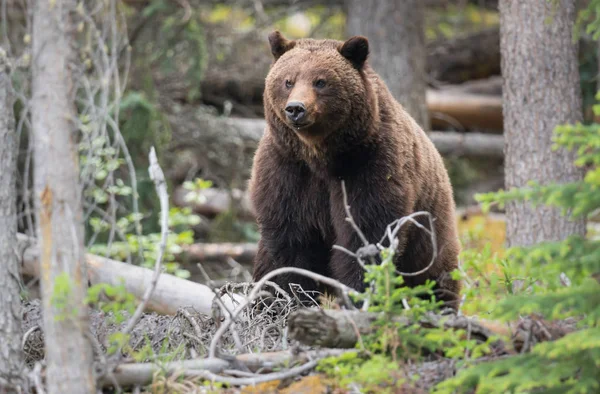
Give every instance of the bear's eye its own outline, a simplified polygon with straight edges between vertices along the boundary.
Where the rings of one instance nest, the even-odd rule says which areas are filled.
[[[324,88],[326,85],[326,81],[322,79],[320,79],[315,82],[315,87],[318,88]]]
[[[293,85],[293,84],[290,80],[286,80],[285,83],[286,88],[288,88],[288,89],[292,87]]]

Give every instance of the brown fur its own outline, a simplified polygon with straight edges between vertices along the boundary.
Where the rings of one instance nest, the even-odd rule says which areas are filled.
[[[456,308],[461,283],[451,279],[448,273],[457,267],[459,244],[455,220],[455,208],[451,185],[441,157],[428,137],[392,96],[384,83],[367,63],[368,41],[363,37],[354,37],[346,41],[303,39],[289,42],[277,31],[269,36],[274,62],[266,79],[264,98],[267,127],[256,153],[249,188],[261,235],[254,270],[254,279],[258,280],[272,270],[286,266],[299,267],[332,277],[360,291],[364,289],[362,269],[353,258],[332,248],[335,243],[355,252],[363,244],[345,218],[341,185],[344,179],[353,217],[370,242],[377,242],[383,236],[387,225],[397,219],[418,211],[428,211],[435,217],[434,227],[437,239],[438,256],[432,267],[419,277],[404,277],[408,286],[420,284],[427,279],[437,280],[437,298]],[[402,234],[395,262],[401,272],[415,272],[427,266],[432,258],[432,244],[428,234],[414,225],[408,225]],[[298,128],[286,118],[285,107],[290,101],[301,101],[306,107],[306,126]],[[294,275],[280,275],[273,280],[287,290],[289,283],[298,283],[306,290],[316,289],[316,284],[312,280]],[[315,82],[321,79],[325,81],[324,88]],[[428,220],[418,220],[428,228]]]

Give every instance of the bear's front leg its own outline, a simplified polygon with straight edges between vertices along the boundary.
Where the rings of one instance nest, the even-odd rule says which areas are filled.
[[[250,189],[261,237],[258,247],[258,252],[254,262],[253,280],[257,281],[273,270],[284,267],[295,267],[330,277],[328,269],[332,239],[327,233],[332,233],[329,215],[329,206],[328,193],[325,183],[315,178],[306,165],[280,156],[272,152],[268,154],[263,152],[257,162]],[[284,273],[270,279],[285,291],[290,292],[292,283],[298,285],[305,291],[320,290],[316,282],[306,276],[292,273]]]

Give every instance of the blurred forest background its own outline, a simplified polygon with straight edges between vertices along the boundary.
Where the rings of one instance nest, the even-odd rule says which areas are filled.
[[[126,353],[137,361],[154,362],[172,323],[150,314],[134,329],[144,308],[191,322],[174,336],[162,361],[216,354],[215,335],[221,326],[210,300],[202,304],[203,289],[177,282],[151,296],[139,283],[155,288],[159,271],[216,289],[230,282],[249,282],[259,234],[246,193],[253,155],[264,129],[263,90],[272,57],[266,36],[276,28],[288,38],[331,38],[343,40],[355,34],[367,35],[371,46],[370,63],[386,82],[394,95],[424,128],[444,158],[454,189],[463,252],[461,273],[467,284],[460,314],[491,316],[493,311],[516,323],[501,334],[519,344],[509,354],[516,357],[496,370],[473,369],[447,385],[445,392],[476,386],[489,377],[488,392],[510,392],[551,376],[548,392],[565,392],[559,388],[598,389],[598,282],[586,280],[598,273],[598,186],[598,85],[599,61],[597,0],[542,0],[522,3],[508,0],[221,0],[52,0],[2,0],[0,8],[0,119],[0,145],[0,185],[0,204],[14,197],[16,204],[0,205],[0,229],[16,209],[19,255],[0,277],[8,283],[22,271],[24,283],[13,282],[16,297],[0,292],[0,306],[15,305],[24,302],[22,350],[28,367],[41,359],[60,360],[43,341],[39,305],[28,304],[40,298],[56,313],[50,299],[68,306],[70,283],[58,274],[63,270],[81,282],[81,271],[40,264],[50,247],[28,254],[26,240],[41,234],[63,248],[73,240],[68,235],[80,234],[81,248],[73,247],[74,265],[87,250],[88,280],[94,295],[84,299],[94,305],[102,290],[118,301],[109,312],[127,311],[135,316],[123,330],[138,342],[127,348],[128,339],[101,338],[102,350]],[[222,335],[231,353],[289,350],[283,329],[258,327],[266,317],[256,314],[254,324],[225,321],[238,329]],[[573,221],[558,218],[557,212],[510,203],[510,199],[524,196],[510,188],[524,186],[530,181],[566,182],[566,188],[540,188],[525,197],[587,218]],[[50,230],[44,224],[48,198],[40,173],[47,185],[62,186],[59,198],[81,207]],[[332,362],[329,374],[342,383],[344,376],[368,377],[387,370],[394,355],[367,365],[345,360]],[[455,339],[438,332],[431,343],[448,347],[469,362],[483,355],[472,337],[470,322],[468,338]],[[420,386],[423,392],[462,368],[444,355],[418,373],[434,377]],[[575,330],[572,322],[554,327],[547,320],[585,315],[579,322],[588,326],[555,348],[528,353],[537,342],[554,341]],[[178,309],[183,300],[176,297],[189,292],[211,317],[192,319]],[[130,296],[109,287],[95,288],[104,281],[115,285],[117,271],[127,280],[124,286],[142,301],[139,316]],[[578,123],[575,129],[559,129],[558,143],[576,149],[576,153],[555,153],[550,136],[556,126]],[[13,239],[0,232],[0,260],[13,261]],[[394,337],[408,348],[422,339],[413,326]],[[92,313],[94,330],[115,334],[102,315]],[[507,247],[530,246],[549,241],[536,251],[509,256]],[[48,108],[67,96],[63,119]],[[526,361],[530,378],[507,374]],[[487,341],[499,332],[484,327],[475,337]],[[425,308],[418,305],[403,311],[417,320]],[[238,332],[261,338],[260,347],[254,337],[241,347]],[[21,333],[10,325],[0,318],[0,332]],[[0,377],[12,367],[0,359]],[[143,344],[144,335],[153,335],[149,351]],[[80,353],[58,346],[57,355]],[[71,367],[92,364],[73,358]],[[556,362],[554,370],[542,369],[545,362]],[[13,158],[16,166],[15,179],[9,178]],[[71,41],[66,42],[56,26],[62,27]],[[76,376],[64,363],[62,374]],[[527,72],[531,69],[542,70],[539,78]],[[77,155],[79,168],[66,159]],[[578,387],[572,376],[586,377]],[[538,291],[547,298],[526,298]],[[66,69],[65,80],[52,79]],[[183,355],[173,349],[186,343]],[[16,136],[14,145],[9,138],[11,128]],[[167,183],[162,185],[158,162]],[[143,271],[128,270],[130,266],[147,268]],[[49,371],[59,383],[60,373]],[[233,380],[251,373],[243,370]]]
[[[422,21],[423,42],[404,44],[405,37],[396,33],[399,21],[381,14],[364,14],[369,2],[319,1],[261,1],[127,0],[116,3],[125,20],[115,26],[128,36],[128,43],[120,48],[119,67],[127,68],[127,79],[119,105],[119,128],[128,147],[138,180],[140,212],[144,212],[143,227],[147,234],[158,232],[158,201],[146,172],[148,147],[155,146],[166,173],[175,207],[190,207],[202,220],[195,222],[193,236],[182,230],[180,241],[221,243],[214,245],[221,257],[234,252],[241,262],[247,263],[253,252],[252,245],[240,245],[245,253],[229,250],[226,242],[256,242],[258,236],[244,192],[249,175],[253,153],[261,134],[262,98],[265,77],[272,59],[265,36],[276,28],[290,38],[310,37],[343,39],[357,32],[368,20],[382,27],[380,33],[372,37],[372,63],[398,97],[408,91],[426,91],[426,126],[435,132],[454,132],[441,135],[437,145],[446,160],[461,212],[471,212],[474,193],[497,190],[504,185],[502,141],[502,81],[500,77],[500,37],[497,1],[430,0],[401,18]],[[10,0],[4,4],[5,20],[3,42],[9,42],[14,57],[27,61],[29,37],[25,2]],[[580,52],[580,71],[588,120],[596,86],[597,58],[596,43],[583,37]],[[421,81],[394,68],[393,55],[400,47],[402,56],[425,57],[424,77]],[[88,241],[98,251],[109,235],[100,231],[101,223],[90,213]],[[97,204],[110,211],[110,197],[102,187],[93,191]],[[127,243],[111,242],[111,256],[123,259]],[[84,63],[94,61],[91,44],[82,47],[79,55]],[[130,200],[119,198],[117,211],[131,213]],[[22,132],[21,149],[27,150],[26,134]],[[206,247],[187,248],[200,256]],[[27,186],[21,178],[20,190],[27,193]],[[101,175],[95,174],[99,185],[106,182]],[[20,231],[26,230],[27,221],[21,220]],[[503,243],[500,223],[497,242]],[[24,110],[17,101],[17,114]],[[472,139],[462,140],[470,132]]]

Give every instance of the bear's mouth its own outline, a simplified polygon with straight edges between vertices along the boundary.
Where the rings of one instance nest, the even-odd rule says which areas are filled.
[[[290,122],[289,124],[296,132],[303,130],[302,131],[306,129],[312,125],[314,123],[310,122],[302,122],[298,123],[294,122]]]

